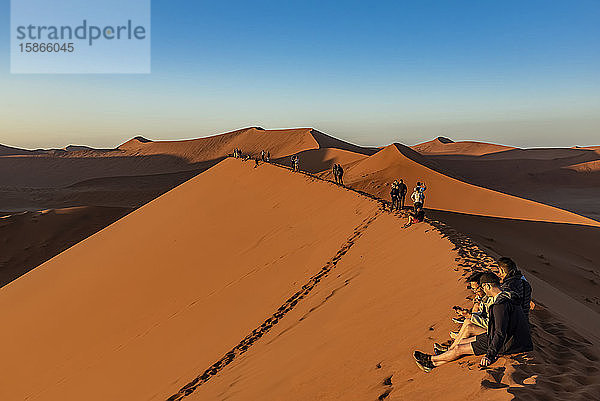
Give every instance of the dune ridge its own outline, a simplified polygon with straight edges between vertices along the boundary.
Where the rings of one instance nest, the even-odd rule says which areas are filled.
[[[572,382],[584,380],[579,370],[573,370],[565,386],[539,380],[532,388],[523,383],[532,377],[524,361],[505,360],[506,376],[471,369],[473,358],[437,371],[435,382],[418,370],[410,356],[410,350],[444,339],[451,327],[449,305],[460,303],[467,293],[460,279],[477,262],[482,267],[492,262],[471,245],[457,245],[439,229],[425,224],[403,230],[397,216],[382,212],[380,203],[326,182],[266,164],[253,168],[253,163],[228,159],[134,212],[4,287],[0,293],[0,318],[14,329],[0,333],[0,340],[13,345],[0,359],[0,372],[10,386],[0,387],[0,396],[7,399],[79,399],[84,392],[86,399],[166,399],[177,394],[194,399],[214,399],[217,393],[235,399],[280,399],[291,392],[297,400],[349,398],[430,399],[431,395],[451,399],[508,399],[509,392],[565,394]],[[596,351],[582,340],[572,339],[573,352],[582,352],[585,369],[597,368],[593,358]],[[395,313],[421,297],[423,285],[438,289],[423,305],[406,313]],[[558,362],[540,353],[541,368],[551,371]],[[227,367],[216,361],[236,350],[240,356]],[[200,388],[196,387],[206,372],[220,373]],[[551,335],[554,326],[541,327],[541,333]],[[112,385],[97,387],[98,376]],[[594,387],[592,381],[582,392]],[[454,390],[443,389],[444,382]]]
[[[437,155],[470,156],[479,156],[515,149],[514,147],[510,146],[487,143],[483,142],[469,141],[464,141],[456,142],[444,137],[439,137],[430,141],[414,145],[410,148],[424,155]]]
[[[393,180],[402,178],[410,185],[423,180],[428,186],[425,207],[435,209],[486,216],[539,221],[543,221],[600,226],[600,222],[560,209],[523,199],[466,183],[438,172],[439,166],[410,148],[399,144],[391,144],[374,155],[359,161],[348,169],[346,175],[348,184],[353,187],[373,194],[384,199],[390,199],[389,186]],[[407,197],[413,192],[410,187]]]

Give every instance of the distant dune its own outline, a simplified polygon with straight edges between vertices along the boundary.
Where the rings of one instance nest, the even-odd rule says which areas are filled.
[[[429,400],[433,396],[449,400],[508,399],[507,388],[524,396],[535,394],[563,395],[575,384],[588,379],[577,369],[561,385],[541,381],[535,389],[524,388],[520,381],[558,369],[560,362],[539,350],[533,371],[515,360],[503,359],[497,365],[508,370],[506,379],[456,363],[427,376],[417,368],[410,354],[412,349],[429,347],[432,341],[444,341],[452,328],[450,306],[462,302],[467,293],[459,273],[461,263],[472,263],[464,252],[476,252],[472,245],[456,245],[450,237],[425,224],[402,230],[402,219],[381,211],[379,203],[328,183],[265,164],[254,169],[253,164],[230,158],[150,203],[4,287],[0,292],[0,320],[11,329],[0,332],[0,341],[7,346],[0,361],[0,373],[7,384],[0,388],[1,399],[78,400],[135,399],[179,399],[180,390],[226,355],[232,355],[231,364],[203,386],[195,387],[188,400],[235,399],[293,400],[384,399]],[[572,344],[565,357],[591,369],[598,369],[588,344],[566,329],[561,332]],[[558,340],[549,325],[556,321],[538,311],[533,316],[538,342]],[[242,347],[239,341],[258,336]],[[424,288],[436,289],[422,297]]]
[[[312,149],[334,148],[361,154],[372,154],[375,150],[368,148],[364,148],[350,144],[329,136],[311,128],[303,128],[272,130],[267,130],[257,127],[252,127],[210,137],[181,141],[151,141],[144,138],[135,138],[118,147],[129,154],[142,155],[171,155],[182,158],[191,163],[221,158],[232,153],[233,149],[240,148],[244,154],[258,156],[262,150],[269,150],[272,158],[276,159]]]
[[[429,153],[427,158],[436,164],[438,170],[457,179],[479,186],[543,203],[573,212],[600,221],[600,206],[595,200],[600,198],[600,151],[593,147],[515,149],[485,154],[478,156],[468,156],[462,153]]]
[[[468,184],[435,171],[439,166],[407,147],[399,144],[393,144],[383,149],[373,156],[363,159],[349,168],[346,174],[346,182],[355,188],[374,194],[383,199],[389,199],[390,184],[396,179],[403,178],[409,187],[407,202],[411,203],[409,198],[416,181],[423,181],[428,185],[425,204],[428,208],[487,216],[554,222],[600,226],[599,222],[562,210]]]
[[[424,155],[439,155],[444,154],[448,155],[471,156],[478,156],[515,149],[514,147],[480,142],[466,141],[455,142],[445,137],[439,137],[433,140],[412,146],[413,149]]]

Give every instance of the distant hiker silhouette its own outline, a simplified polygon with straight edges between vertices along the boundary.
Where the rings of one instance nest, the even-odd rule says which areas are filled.
[[[392,183],[390,193],[392,203],[391,204],[391,211],[398,210],[399,210],[399,203],[400,193],[399,182],[396,180]]]
[[[334,163],[332,167],[332,174],[336,183],[338,183],[338,177],[337,168],[337,164]]]
[[[344,171],[341,165],[339,163],[338,165],[338,169],[337,167],[338,175],[339,184],[344,185],[343,182],[343,177]]]
[[[403,179],[400,179],[399,186],[398,184],[399,192],[399,196],[400,210],[404,209],[405,202],[405,198],[407,191],[407,186],[404,184]]]

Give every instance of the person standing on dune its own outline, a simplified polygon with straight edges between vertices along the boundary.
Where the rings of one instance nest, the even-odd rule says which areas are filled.
[[[405,202],[405,198],[407,191],[407,186],[404,184],[403,179],[400,179],[399,186],[399,196],[400,210],[403,210],[404,208]]]
[[[343,186],[343,177],[344,171],[341,165],[339,163],[338,165],[338,174],[339,184]]]
[[[421,199],[421,204],[422,208],[424,206],[425,194],[427,187],[424,182],[418,182],[417,185],[419,192],[422,194]]]
[[[417,183],[417,187],[415,187],[413,192],[411,196],[411,198],[413,202],[414,212],[416,213],[418,209],[422,208],[423,207],[423,203],[424,193],[419,190],[420,186],[420,183]]]
[[[266,158],[266,160],[269,164],[270,162],[270,156],[271,158],[270,153],[270,151],[267,151]]]
[[[266,155],[264,150],[262,150],[261,153],[261,161],[265,162],[265,157]]]
[[[334,163],[332,168],[332,172],[334,179],[336,183],[339,183],[338,172],[338,165]]]
[[[390,192],[391,200],[391,211],[398,210],[399,210],[399,199],[400,195],[399,182],[396,180],[392,183]]]

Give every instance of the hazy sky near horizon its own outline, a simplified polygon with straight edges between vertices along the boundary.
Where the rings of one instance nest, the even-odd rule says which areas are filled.
[[[152,73],[147,75],[10,75],[10,1],[0,0],[0,144],[30,148],[61,147],[71,143],[110,148],[138,134],[153,139],[177,139],[201,137],[251,125],[272,128],[311,126],[329,134],[361,145],[384,145],[395,141],[411,145],[441,135],[457,140],[471,139],[522,146],[563,146],[600,144],[600,1],[391,1],[226,1],[217,2],[152,0]]]

